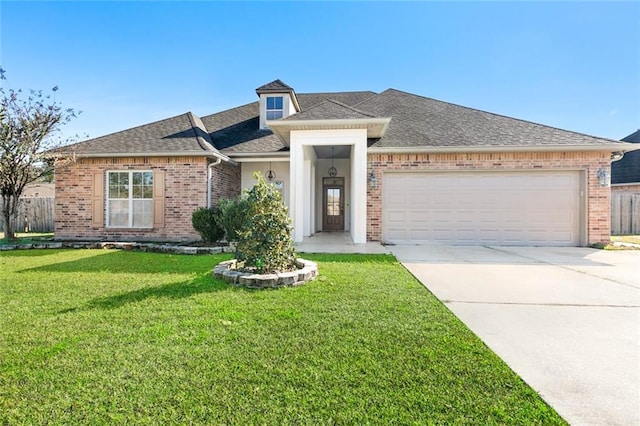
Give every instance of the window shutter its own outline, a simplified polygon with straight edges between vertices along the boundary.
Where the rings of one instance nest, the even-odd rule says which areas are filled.
[[[165,176],[165,171],[154,171],[153,180],[153,203],[154,207],[153,214],[153,227],[159,228],[164,227],[164,218],[165,214],[164,210],[165,192],[164,186]]]
[[[102,227],[104,224],[104,176],[103,172],[97,172],[93,174],[92,204],[92,227]]]

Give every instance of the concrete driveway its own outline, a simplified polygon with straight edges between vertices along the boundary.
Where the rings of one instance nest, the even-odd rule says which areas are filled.
[[[583,248],[418,246],[389,246],[390,250],[421,282],[572,425],[640,425],[640,251],[607,251]]]

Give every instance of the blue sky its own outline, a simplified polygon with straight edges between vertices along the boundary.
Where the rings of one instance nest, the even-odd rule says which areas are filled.
[[[64,135],[85,134],[94,137],[190,111],[202,116],[256,100],[255,88],[278,77],[299,92],[398,89],[441,100],[579,132],[620,140],[640,127],[640,4],[635,2],[517,2],[297,2],[80,2],[1,1],[0,6],[0,63],[12,88],[46,89],[58,85],[57,100],[83,113],[65,128]]]

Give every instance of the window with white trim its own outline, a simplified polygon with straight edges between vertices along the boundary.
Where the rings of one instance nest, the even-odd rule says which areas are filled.
[[[284,114],[283,105],[283,97],[281,96],[266,97],[266,120],[274,120],[282,118]]]
[[[153,227],[153,171],[108,171],[107,176],[107,226],[112,227],[147,228]]]

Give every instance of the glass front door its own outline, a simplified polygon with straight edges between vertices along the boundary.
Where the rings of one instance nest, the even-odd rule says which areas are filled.
[[[344,231],[344,182],[342,178],[331,178],[324,180],[323,191],[323,231]]]

